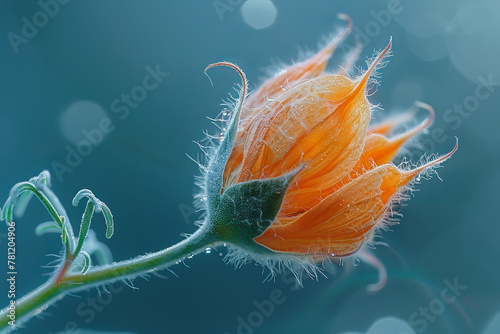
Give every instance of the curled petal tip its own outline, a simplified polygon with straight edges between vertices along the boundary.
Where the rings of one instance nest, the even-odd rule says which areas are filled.
[[[420,101],[415,101],[414,104],[416,107],[424,109],[428,111],[429,112],[429,116],[422,124],[422,129],[425,128],[430,125],[433,121],[435,117],[435,112],[432,106],[428,104],[424,103]]]
[[[352,26],[352,21],[351,17],[347,14],[343,13],[338,13],[337,16],[338,19],[344,20],[348,22],[348,27],[351,28]]]
[[[220,61],[222,62],[218,62],[207,65],[208,66],[204,69],[204,73],[205,72],[209,69],[213,67],[220,66],[227,66],[233,68],[238,69],[240,68],[236,65],[230,62],[224,61]]]
[[[352,21],[351,17],[346,14],[341,13],[337,15],[338,18],[342,20],[346,21],[346,26],[317,54],[321,56],[325,56],[329,59],[331,55],[337,46],[351,33],[353,24]]]
[[[402,143],[404,142],[421,131],[425,129],[430,126],[430,125],[433,121],[435,116],[435,112],[433,108],[429,105],[425,103],[419,101],[415,101],[414,104],[415,107],[424,109],[428,111],[430,116],[418,125],[399,136],[396,140],[397,140]]]
[[[242,93],[241,95],[243,100],[245,98],[247,91],[247,79],[245,74],[240,68],[240,67],[233,63],[225,61],[214,63],[208,65],[204,70],[204,72],[210,80],[213,86],[212,80],[211,79],[209,75],[208,77],[207,70],[213,67],[222,66],[230,67],[231,68],[235,70],[240,76],[242,80]],[[241,101],[241,106],[243,103],[243,101]]]
[[[353,22],[350,16],[344,13],[339,13],[336,18],[346,21],[346,26],[344,32],[341,34],[345,34],[344,38],[345,37],[351,32],[353,24]]]

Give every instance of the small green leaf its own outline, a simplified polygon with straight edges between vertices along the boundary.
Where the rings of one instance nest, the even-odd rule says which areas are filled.
[[[95,203],[98,201],[94,194],[90,190],[86,189],[82,189],[75,195],[72,201],[72,205],[76,207],[82,198],[86,197],[90,199]]]
[[[34,192],[30,191],[25,191],[19,194],[14,210],[14,214],[19,217],[23,216],[26,209],[30,201],[33,196]],[[37,176],[30,179],[29,183],[33,184],[36,189],[43,192],[46,187],[51,187],[50,174],[46,169]]]
[[[86,274],[89,269],[91,265],[91,260],[90,256],[87,252],[83,251],[82,251],[79,253],[83,256],[83,260],[84,262],[82,266],[81,272],[82,274]]]
[[[15,216],[19,217],[23,216],[26,209],[34,193],[32,192],[26,191],[20,194],[15,207],[14,210]]]
[[[13,198],[9,197],[4,205],[4,206],[1,213],[2,213],[1,220],[6,220],[7,223],[10,223],[12,220],[12,211],[13,207],[12,203],[12,199]]]
[[[35,232],[38,237],[47,233],[61,233],[61,228],[53,221],[48,221],[50,222],[45,222],[40,224],[35,228]]]
[[[114,232],[114,225],[113,216],[110,210],[107,206],[107,205],[101,202],[101,210],[104,216],[106,225],[106,237],[107,239],[111,238]]]
[[[86,208],[84,212],[82,217],[80,229],[76,248],[73,254],[74,258],[78,255],[82,248],[86,238],[87,237],[94,211],[95,206],[93,201],[90,198],[87,202]]]
[[[11,190],[8,198],[3,207],[2,212],[2,220],[6,220],[9,223],[13,221],[13,210],[17,203],[18,199],[24,192],[29,191],[34,193],[38,193],[37,189],[32,183],[28,182],[20,182],[15,185]]]
[[[75,196],[72,202],[74,206],[77,206],[79,202],[83,197],[87,197],[94,205],[95,212],[103,214],[105,219],[106,227],[106,238],[110,238],[114,232],[114,226],[113,217],[109,209],[106,204],[99,200],[90,190],[86,189],[81,189]],[[90,227],[90,221],[89,224]]]
[[[62,230],[61,236],[62,242],[65,246],[67,242],[68,241],[67,238],[67,232],[65,226],[66,225],[63,225]]]
[[[50,189],[50,172],[44,171],[37,176],[32,178],[27,182],[20,182],[13,186],[1,212],[0,220],[4,219],[9,223],[13,221],[14,213],[17,217],[23,214],[31,198],[35,195],[40,201],[49,213],[54,222],[62,232],[61,239],[68,255],[74,247],[74,240],[72,228],[66,218],[66,211],[55,194]],[[38,234],[43,234],[47,231],[48,225],[42,225],[34,231]]]

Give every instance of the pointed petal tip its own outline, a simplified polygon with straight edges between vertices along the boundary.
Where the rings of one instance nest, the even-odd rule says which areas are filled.
[[[357,92],[362,89],[363,91],[365,88],[369,78],[374,70],[379,66],[384,57],[386,57],[389,53],[389,52],[392,47],[392,38],[391,36],[388,45],[378,54],[365,73],[359,82],[356,87],[355,92]]]
[[[458,139],[459,138],[455,137],[456,141],[454,148],[448,153],[425,164],[419,167],[412,170],[402,172],[402,179],[403,179],[405,183],[410,181],[410,180],[418,174],[426,169],[437,165],[449,159],[458,149]]]
[[[421,170],[425,169],[432,166],[443,162],[449,159],[458,149],[458,137],[455,137],[456,141],[454,148],[448,153],[420,167]]]
[[[388,45],[379,53],[370,66],[362,80],[366,81],[373,71],[380,63],[384,57],[388,54],[392,47],[392,38],[391,36]]]

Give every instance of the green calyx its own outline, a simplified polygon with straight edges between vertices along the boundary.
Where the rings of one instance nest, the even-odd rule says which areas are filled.
[[[297,174],[298,170],[286,174],[279,177],[245,182],[236,184],[227,188],[220,197],[218,206],[210,209],[211,214],[208,221],[211,230],[215,233],[224,241],[230,242],[237,245],[244,246],[254,245],[253,239],[259,236],[267,230],[274,221],[281,207],[285,193],[295,175]]]
[[[207,209],[208,217],[204,227],[208,234],[212,234],[215,239],[257,251],[263,247],[255,243],[254,239],[268,229],[275,219],[281,207],[286,191],[295,175],[301,170],[302,166],[290,173],[273,178],[255,180],[229,185],[223,185],[224,175],[226,164],[231,154],[238,129],[239,120],[245,99],[247,83],[245,75],[236,65],[226,62],[211,64],[208,68],[216,66],[225,66],[230,67],[237,71],[242,80],[242,89],[238,100],[229,120],[222,140],[208,166],[205,181],[207,200]]]

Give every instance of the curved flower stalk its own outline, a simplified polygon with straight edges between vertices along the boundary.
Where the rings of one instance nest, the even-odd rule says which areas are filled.
[[[92,266],[90,259],[99,242],[86,242],[94,212],[102,213],[105,219],[107,239],[113,235],[113,218],[108,207],[87,190],[80,191],[73,200],[75,207],[83,197],[87,199],[78,235],[74,234],[67,214],[60,202],[50,189],[49,172],[15,186],[1,212],[1,218],[11,223],[15,214],[22,214],[31,196],[35,195],[47,209],[53,221],[39,226],[36,232],[59,231],[63,246],[63,258],[52,278],[35,291],[16,301],[16,321],[25,320],[43,311],[52,303],[68,293],[124,279],[133,279],[169,266],[212,246],[222,244],[230,246],[226,259],[238,266],[252,260],[270,268],[272,274],[286,267],[295,270],[305,269],[310,275],[314,275],[318,261],[331,258],[340,259],[354,255],[372,242],[378,230],[386,228],[395,203],[406,199],[405,192],[418,174],[427,173],[452,155],[457,146],[449,153],[412,168],[394,165],[392,161],[406,141],[431,123],[434,113],[430,106],[417,101],[416,106],[429,111],[427,120],[397,136],[388,136],[414,117],[414,113],[408,113],[371,126],[372,107],[367,98],[367,87],[373,83],[373,75],[390,51],[391,43],[373,59],[366,72],[354,80],[345,74],[359,53],[359,47],[352,51],[346,61],[345,68],[334,74],[324,72],[327,62],[335,48],[349,32],[351,24],[349,18],[347,27],[323,49],[304,61],[288,67],[274,75],[247,97],[247,80],[242,70],[234,64],[222,62],[209,65],[205,71],[216,66],[226,66],[235,70],[243,80],[239,97],[233,104],[220,136],[208,136],[212,146],[207,153],[208,162],[200,165],[203,174],[197,180],[201,192],[195,196],[195,205],[204,211],[199,230],[172,247],[124,261]],[[8,308],[3,308],[0,318],[0,330],[8,327]],[[382,264],[363,252],[361,258],[380,268]],[[101,256],[110,252],[100,251]]]

